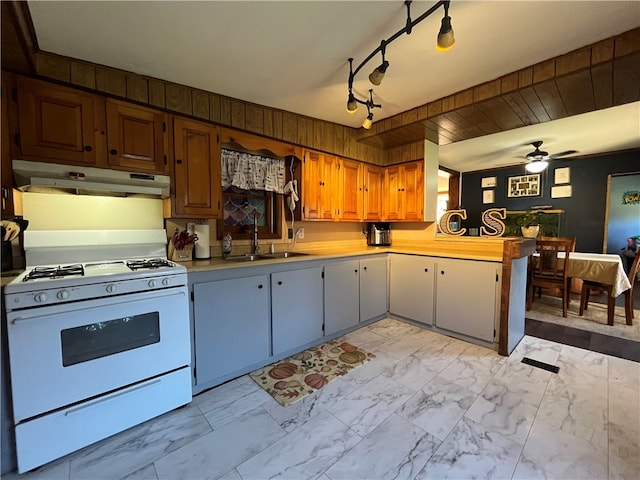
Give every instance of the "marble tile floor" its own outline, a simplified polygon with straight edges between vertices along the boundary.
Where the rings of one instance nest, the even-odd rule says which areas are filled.
[[[85,448],[24,475],[6,474],[1,480],[69,479],[190,480],[210,479],[241,480],[274,478],[336,480],[347,479],[456,479],[479,478],[512,479],[637,479],[640,473],[640,363],[526,335],[510,357],[502,357],[490,350],[392,319],[385,319],[346,335],[346,340],[377,355],[375,359],[291,406],[283,408],[246,375],[194,397],[193,403]],[[520,362],[524,356],[561,367],[558,375]]]

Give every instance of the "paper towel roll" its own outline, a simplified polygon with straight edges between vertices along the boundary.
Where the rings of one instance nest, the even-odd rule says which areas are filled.
[[[210,258],[210,226],[207,224],[195,224],[195,232],[198,236],[198,240],[195,244],[195,249],[194,254],[196,259],[206,259]]]

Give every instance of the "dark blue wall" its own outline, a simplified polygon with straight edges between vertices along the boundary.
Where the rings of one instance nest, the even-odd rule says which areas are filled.
[[[561,209],[565,211],[563,224],[561,225],[560,236],[576,236],[576,251],[602,253],[606,209],[607,179],[609,174],[640,172],[640,150],[574,160],[560,159],[551,161],[548,168],[541,173],[542,195],[537,197],[507,198],[507,177],[526,174],[523,166],[481,171],[462,174],[462,207],[467,210],[468,219],[462,223],[464,227],[479,227],[481,223],[481,212],[489,208],[505,208],[509,210],[529,210],[532,206],[551,205],[553,209]],[[570,167],[570,183],[572,187],[572,198],[551,198],[551,189],[554,179],[554,168]],[[494,204],[482,204],[481,178],[497,176],[497,184]]]

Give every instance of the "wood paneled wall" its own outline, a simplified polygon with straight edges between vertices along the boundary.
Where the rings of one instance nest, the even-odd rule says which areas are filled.
[[[38,52],[35,56],[36,74],[42,77],[110,96],[146,105],[172,113],[183,115],[301,146],[378,165],[387,165],[388,154],[384,149],[359,142],[361,134],[359,130],[330,122],[316,119],[173,83],[45,52]],[[423,158],[423,149],[410,148],[404,157],[407,161]]]

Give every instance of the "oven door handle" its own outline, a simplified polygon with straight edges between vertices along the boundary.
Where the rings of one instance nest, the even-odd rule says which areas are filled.
[[[37,315],[25,316],[18,316],[10,320],[10,323],[14,325],[23,322],[39,318],[43,316],[42,314],[35,314]],[[81,308],[75,308],[64,313],[74,313],[91,310],[95,310],[97,307],[94,305],[89,307]],[[186,296],[186,292],[183,290],[169,295],[164,294],[159,296],[163,298],[167,298],[175,296],[179,296],[183,297]],[[126,304],[131,302],[130,298],[129,301],[117,302],[113,302],[108,304],[108,306],[114,306],[120,304]],[[154,297],[159,297],[157,295]]]
[[[158,378],[146,383],[134,386],[125,390],[118,392],[112,394],[74,408],[65,411],[65,416],[72,415],[88,408],[91,408],[98,405],[103,403],[114,399],[134,392],[149,387],[151,387],[160,383],[161,383],[161,379]]]

